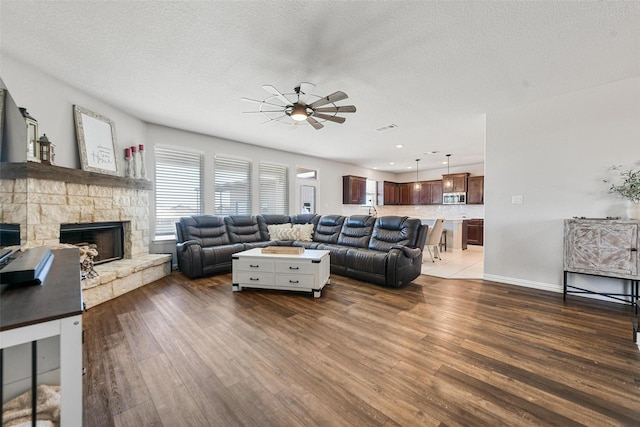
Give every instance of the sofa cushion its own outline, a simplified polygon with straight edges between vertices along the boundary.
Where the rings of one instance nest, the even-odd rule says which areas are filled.
[[[344,246],[366,248],[368,247],[373,228],[376,218],[366,215],[355,215],[345,218],[337,243]]]
[[[284,224],[273,224],[267,225],[268,235],[269,240],[287,240],[283,236],[287,230],[291,230],[292,224],[290,223],[286,223]]]
[[[232,216],[227,216],[224,218],[229,236],[230,241],[233,243],[243,243],[263,241],[264,240],[259,227],[256,216],[244,216],[234,215]]]
[[[369,245],[369,249],[377,250],[386,252],[396,245],[403,245],[411,247],[415,247],[416,241],[421,223],[420,219],[414,218],[410,218],[402,216],[386,216],[377,218],[373,230]]]
[[[314,224],[309,223],[307,224],[293,224],[293,229],[298,230],[298,236],[292,240],[297,240],[311,242],[314,230]]]
[[[183,241],[193,240],[203,247],[217,246],[229,244],[230,240],[227,232],[227,228],[223,217],[210,215],[199,215],[201,216],[182,217],[180,220],[180,225],[182,229],[182,233]]]
[[[311,214],[300,214],[292,215],[291,218],[291,222],[294,224],[314,224],[314,226],[317,224],[321,216],[317,214],[313,214],[309,213]]]
[[[313,242],[334,244],[337,243],[338,237],[345,219],[345,216],[335,215],[324,215],[319,220],[313,235]]]

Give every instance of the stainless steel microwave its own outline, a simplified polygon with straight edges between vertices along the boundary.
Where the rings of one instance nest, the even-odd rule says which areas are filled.
[[[454,193],[443,193],[443,204],[448,204],[446,205],[455,204],[466,204],[466,193],[464,192],[456,192]]]

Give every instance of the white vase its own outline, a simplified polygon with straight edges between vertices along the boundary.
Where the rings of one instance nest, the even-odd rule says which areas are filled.
[[[627,209],[627,215],[629,219],[631,219],[640,220],[640,203],[629,202]]]

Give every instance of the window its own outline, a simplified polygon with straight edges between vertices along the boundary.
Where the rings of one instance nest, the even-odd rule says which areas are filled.
[[[155,238],[168,238],[175,237],[175,223],[183,216],[198,215],[202,213],[203,165],[203,155],[198,153],[192,153],[169,148],[155,147]]]
[[[260,214],[289,214],[288,193],[288,169],[286,166],[263,163],[260,164],[259,180],[260,202]]]
[[[220,157],[216,155],[214,166],[214,185],[215,213],[219,215],[251,215],[251,162],[246,160]]]

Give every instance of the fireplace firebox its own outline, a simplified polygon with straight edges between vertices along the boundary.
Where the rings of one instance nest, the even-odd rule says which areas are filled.
[[[98,254],[93,260],[95,265],[121,259],[124,257],[124,222],[98,222],[95,223],[60,224],[60,243],[64,243],[82,246],[95,245]]]

